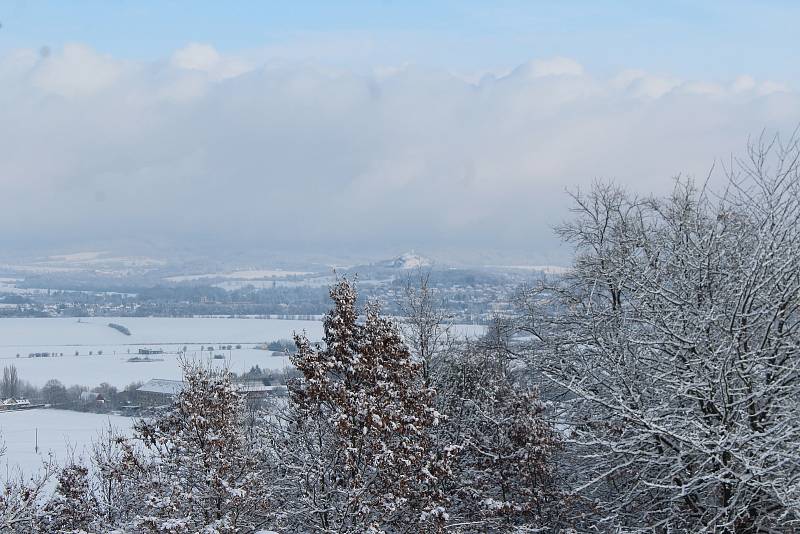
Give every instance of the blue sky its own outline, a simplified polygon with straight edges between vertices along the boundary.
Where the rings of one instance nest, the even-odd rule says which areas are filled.
[[[580,62],[591,72],[601,76],[632,68],[691,79],[729,81],[742,74],[797,85],[800,80],[800,41],[796,34],[800,16],[800,3],[785,1],[668,2],[596,1],[547,2],[519,1],[307,1],[299,2],[265,1],[239,2],[183,1],[79,1],[75,2],[6,0],[0,1],[0,49],[58,47],[76,41],[117,57],[146,60],[163,57],[190,42],[209,43],[222,53],[255,53],[265,47],[295,50],[297,55],[310,59],[360,66],[412,64],[478,71],[511,67],[537,57],[567,56]]]

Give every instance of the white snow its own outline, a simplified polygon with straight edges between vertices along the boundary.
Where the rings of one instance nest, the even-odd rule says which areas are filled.
[[[264,369],[282,369],[291,364],[286,356],[273,356],[271,351],[254,349],[255,345],[274,340],[291,338],[294,332],[305,332],[311,341],[321,340],[323,333],[321,321],[244,318],[207,318],[98,317],[77,319],[69,318],[0,318],[0,367],[15,365],[21,379],[41,388],[52,377],[68,386],[76,384],[93,387],[105,382],[120,388],[134,382],[146,382],[153,378],[176,380],[182,379],[181,352],[186,346],[186,359],[210,363],[216,367],[225,367],[238,374],[244,374],[256,365]],[[128,362],[129,358],[137,356],[140,348],[163,350],[164,354],[149,355],[154,361]],[[469,336],[479,335],[484,327],[469,325],[455,325],[455,332]],[[130,329],[131,335],[127,336],[107,326],[110,322],[120,324]],[[64,356],[29,358],[29,354],[40,352],[58,353]],[[219,345],[233,345],[232,350],[219,350]],[[223,355],[223,359],[214,359],[213,355]],[[215,350],[207,351],[209,345],[213,345]],[[234,348],[241,343],[242,349]]]
[[[49,256],[49,260],[53,261],[72,262],[83,262],[97,259],[97,258],[106,253],[102,252],[78,252],[74,253]]]
[[[139,388],[138,391],[152,393],[158,393],[163,394],[176,395],[183,390],[185,383],[184,381],[177,380],[151,379]]]
[[[379,263],[379,265],[395,268],[404,269],[413,269],[430,266],[432,265],[432,261],[429,259],[416,254],[413,252],[407,252],[397,258]]]
[[[244,373],[257,364],[263,369],[281,369],[290,364],[286,356],[272,356],[271,352],[252,348],[257,344],[292,336],[293,332],[306,332],[310,339],[317,340],[322,337],[322,323],[318,321],[264,319],[190,318],[135,318],[105,317],[76,319],[66,318],[14,318],[0,319],[0,367],[15,364],[21,379],[41,387],[48,379],[55,378],[68,386],[74,384],[93,386],[105,382],[120,388],[137,381],[145,382],[153,378],[178,380],[182,378],[181,364],[178,352],[187,347],[186,359],[208,361],[218,367],[226,366],[233,372]],[[139,348],[160,349],[166,353],[150,357],[162,361],[128,362],[129,358],[137,356]],[[242,349],[201,351],[201,347],[225,345],[242,345]],[[28,354],[37,352],[63,353],[64,357],[28,358]],[[108,327],[108,323],[122,324],[132,332],[130,337]],[[222,354],[225,359],[211,359],[215,354]]]
[[[129,432],[134,419],[126,417],[50,409],[34,409],[0,413],[0,437],[5,444],[6,450],[5,454],[0,460],[1,477],[12,474],[17,467],[27,474],[35,474],[51,452],[57,461],[62,462],[68,459],[69,454],[88,460],[91,453],[91,445],[109,425],[123,433]],[[35,443],[38,429],[38,453]]]

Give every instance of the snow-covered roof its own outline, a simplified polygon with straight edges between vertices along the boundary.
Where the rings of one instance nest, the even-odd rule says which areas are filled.
[[[0,404],[8,406],[25,405],[29,405],[30,401],[26,399],[22,399],[8,398],[9,399],[4,399]]]
[[[155,393],[169,395],[176,395],[183,389],[185,382],[176,380],[160,379],[151,379],[136,390],[138,391],[148,393]]]
[[[176,380],[160,379],[152,379],[139,387],[137,391],[148,393],[155,393],[167,395],[176,395],[184,388],[185,382]],[[256,381],[249,381],[247,382],[237,382],[233,384],[239,392],[244,393],[276,392],[285,391],[286,385],[264,385],[260,382]]]

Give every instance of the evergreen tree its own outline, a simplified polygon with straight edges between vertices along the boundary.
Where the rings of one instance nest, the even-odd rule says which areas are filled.
[[[364,322],[359,322],[355,289],[347,280],[343,280],[330,290],[334,306],[324,320],[324,348],[313,346],[304,335],[296,336],[297,351],[292,360],[302,376],[290,385],[290,401],[281,436],[274,441],[279,447],[277,457],[283,459],[285,472],[295,483],[298,492],[286,517],[287,528],[294,531],[383,532],[434,529],[447,517],[441,504],[440,478],[447,473],[446,460],[435,451],[429,431],[440,422],[441,416],[433,406],[434,390],[422,386],[420,364],[413,360],[394,323],[380,315],[376,306],[368,305]]]

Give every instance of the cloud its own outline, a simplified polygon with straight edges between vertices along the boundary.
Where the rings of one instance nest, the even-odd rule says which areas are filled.
[[[46,92],[68,97],[89,96],[112,86],[118,81],[125,67],[122,63],[108,56],[100,54],[85,46],[78,44],[70,44],[65,46],[61,53],[53,57],[49,54],[40,54],[43,60],[37,64],[32,75],[32,81],[34,86]]]
[[[583,74],[584,70],[582,65],[573,59],[561,57],[541,60],[535,60],[531,62],[532,71],[534,75],[538,77],[555,76],[579,76]]]
[[[33,51],[17,51],[0,58],[0,101],[14,103],[0,108],[0,122],[15,127],[0,129],[0,186],[4,193],[4,209],[0,211],[4,246],[46,242],[68,247],[75,242],[158,239],[214,247],[287,247],[324,252],[343,250],[512,250],[533,259],[549,260],[558,253],[550,227],[568,215],[564,189],[587,185],[597,178],[613,178],[640,191],[665,192],[678,172],[704,176],[715,160],[742,149],[747,137],[764,129],[791,130],[800,119],[800,96],[780,83],[743,77],[726,84],[711,80],[686,80],[632,69],[607,78],[593,76],[580,63],[568,58],[536,59],[505,73],[490,73],[478,79],[447,70],[408,65],[375,65],[372,73],[272,57],[258,61],[221,53],[207,44],[190,44],[161,61],[146,63],[119,60],[81,45],[70,45],[45,57]]]
[[[215,48],[207,44],[191,43],[175,52],[171,59],[171,65],[177,69],[192,70],[203,72],[209,74],[211,78],[217,81],[238,76],[252,70],[252,66],[247,61],[234,57],[220,55]]]

